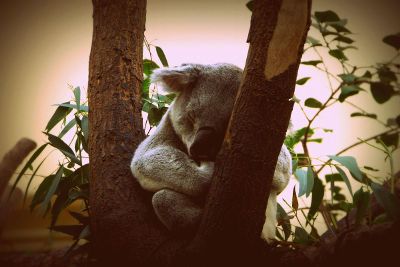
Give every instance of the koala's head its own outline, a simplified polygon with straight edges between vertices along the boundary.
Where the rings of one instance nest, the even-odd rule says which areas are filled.
[[[177,94],[176,98],[170,107],[168,114],[169,115],[174,129],[187,149],[187,151],[192,158],[196,160],[214,160],[221,146],[233,107],[237,91],[240,85],[242,73],[242,69],[230,64],[215,64],[211,65],[189,64],[185,64],[178,67],[159,69],[152,74],[152,81],[161,83],[165,91]]]

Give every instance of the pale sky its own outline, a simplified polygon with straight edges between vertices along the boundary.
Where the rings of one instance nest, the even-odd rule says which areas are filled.
[[[0,124],[2,128],[0,142],[0,158],[19,139],[24,136],[32,138],[40,144],[46,141],[42,131],[55,108],[51,105],[71,99],[72,95],[68,88],[68,84],[86,89],[88,78],[88,61],[91,43],[92,25],[92,9],[90,0],[28,0],[5,1],[0,3],[0,101]],[[246,42],[250,19],[250,13],[245,6],[246,0],[194,1],[173,1],[149,0],[147,9],[146,36],[150,42],[163,48],[171,65],[176,65],[187,62],[204,63],[229,62],[244,67],[248,46]],[[355,33],[354,38],[359,49],[350,54],[352,62],[365,65],[389,59],[395,50],[381,43],[383,36],[400,31],[399,0],[382,0],[378,1],[366,0],[314,0],[313,10],[335,10],[341,17],[349,19],[349,28]],[[311,151],[317,155],[332,154],[355,141],[360,137],[367,137],[380,131],[379,126],[368,119],[349,119],[352,108],[346,107],[324,115],[317,122],[318,126],[335,129],[335,133],[327,138],[325,145],[311,145]],[[354,97],[354,101],[385,117],[399,113],[400,102],[399,97],[392,99],[388,105],[378,105],[366,94]],[[308,83],[308,87],[301,87],[296,90],[296,95],[303,100],[310,96],[325,96],[321,92],[328,82],[320,75]],[[372,148],[361,148],[350,152],[364,165],[388,167]],[[296,128],[304,124],[299,109],[294,109],[293,122]],[[299,72],[299,78],[315,73],[310,68],[302,67]],[[398,161],[395,169],[399,169]]]

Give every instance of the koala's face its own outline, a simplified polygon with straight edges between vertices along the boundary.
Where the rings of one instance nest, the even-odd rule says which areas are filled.
[[[230,117],[238,88],[239,88],[242,70],[234,65],[226,64],[204,65],[192,64],[189,64],[178,67],[158,70],[153,73],[152,80],[162,82],[165,90],[176,93],[177,97],[169,109],[169,114],[175,131],[185,145],[190,156],[196,160],[214,160],[221,146]]]

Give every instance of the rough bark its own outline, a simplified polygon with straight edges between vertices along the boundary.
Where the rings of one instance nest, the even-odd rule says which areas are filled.
[[[243,79],[224,141],[223,147],[217,160],[216,168],[201,225],[190,250],[195,253],[200,251],[224,263],[229,258],[234,262],[241,261],[245,262],[257,258],[261,230],[265,219],[265,208],[275,167],[288,125],[293,105],[289,98],[293,96],[298,68],[303,47],[309,24],[310,0],[277,0],[259,1],[255,0],[254,5],[249,36],[250,45]],[[202,257],[207,261],[211,257]]]
[[[145,25],[146,0],[93,0],[93,37],[89,65],[89,80],[88,95],[90,110],[89,114],[90,130],[89,146],[90,162],[90,205],[91,227],[94,238],[94,250],[102,262],[109,261],[114,264],[120,260],[140,265],[152,252],[162,238],[164,231],[155,217],[151,207],[148,194],[144,192],[133,178],[129,166],[134,151],[144,137],[141,113],[142,57]]]

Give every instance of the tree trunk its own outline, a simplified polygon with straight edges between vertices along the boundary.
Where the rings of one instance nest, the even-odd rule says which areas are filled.
[[[311,0],[255,0],[254,2],[248,41],[250,45],[243,77],[223,146],[217,161],[216,168],[201,225],[194,241],[191,246],[191,251],[201,251],[223,262],[230,258],[234,262],[251,260],[256,253],[265,216],[266,204],[275,167],[288,125],[293,105],[290,99],[293,95],[300,60],[309,25]]]
[[[101,261],[107,260],[114,264],[118,260],[128,260],[133,264],[143,262],[162,239],[164,231],[157,220],[150,205],[149,196],[132,177],[130,169],[130,161],[136,148],[145,136],[143,129],[141,111],[141,96],[143,43],[145,24],[146,0],[93,0],[93,37],[89,65],[89,80],[88,95],[90,110],[89,114],[90,130],[89,146],[90,162],[90,206],[91,228],[94,239],[94,251]]]

